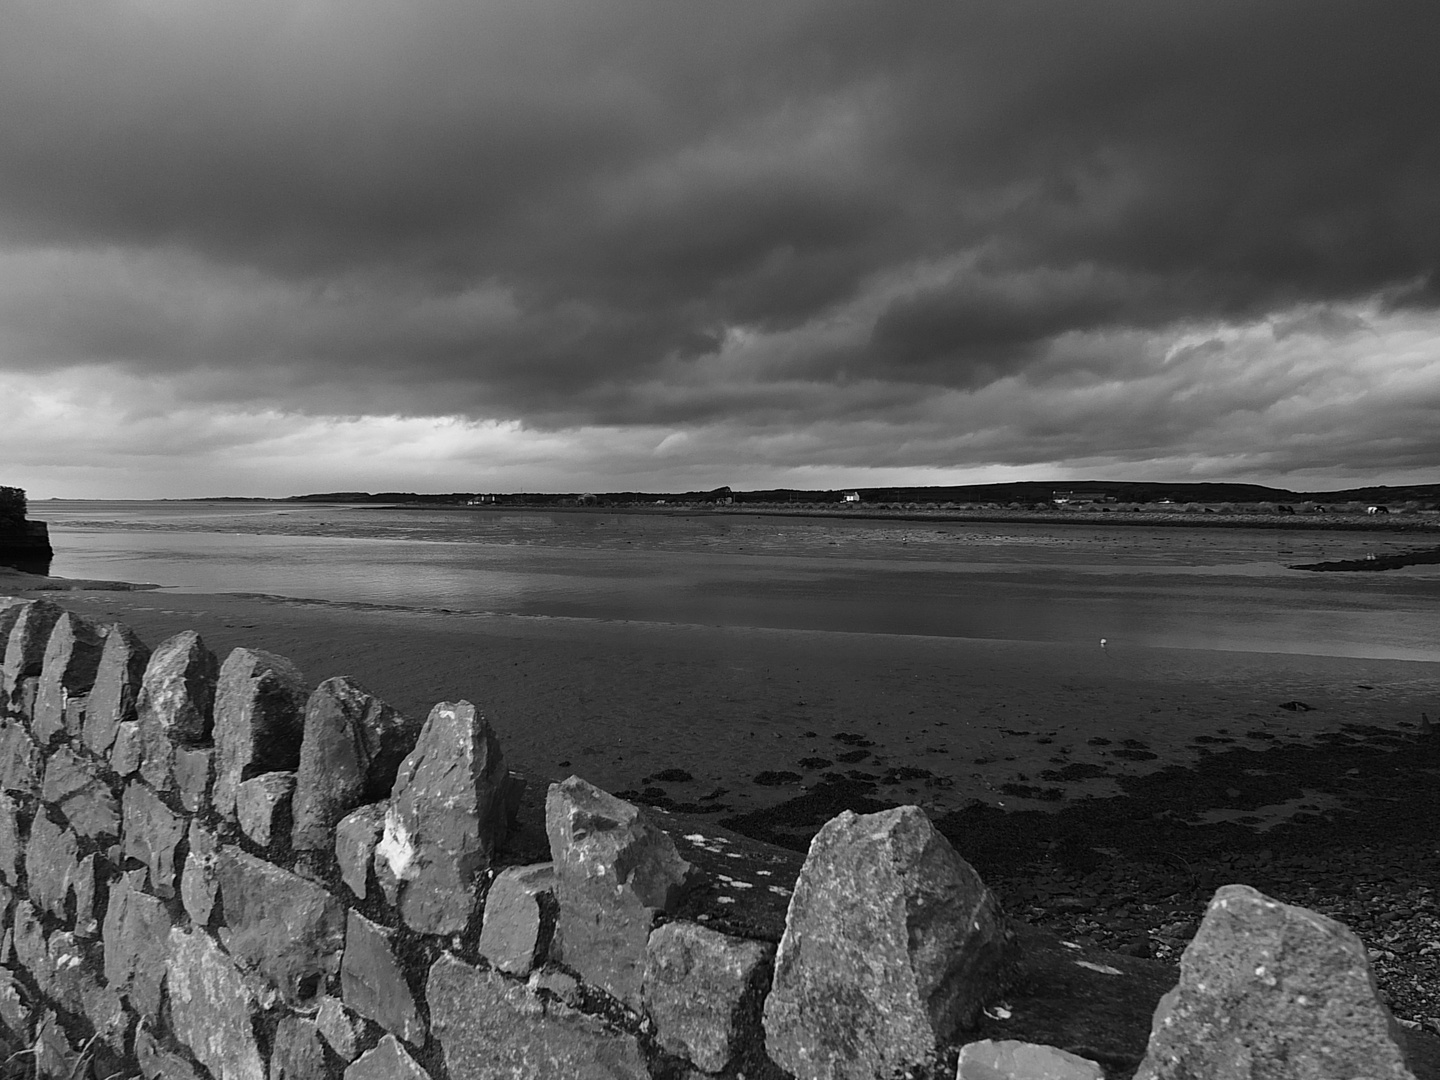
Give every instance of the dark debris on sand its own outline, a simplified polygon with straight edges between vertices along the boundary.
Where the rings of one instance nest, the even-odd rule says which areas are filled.
[[[936,824],[1018,917],[1084,944],[1176,963],[1217,886],[1241,881],[1280,899],[1340,918],[1360,936],[1371,952],[1382,993],[1402,1022],[1440,1032],[1440,735],[1348,725],[1308,744],[1270,740],[1259,745],[1207,744],[1200,760],[1190,767],[1173,766],[1140,776],[1113,775],[1122,795],[1076,801],[1052,811],[1000,810],[979,802],[939,819]],[[719,821],[740,834],[801,852],[824,821],[845,809],[865,814],[895,805],[878,784],[830,773],[784,804]],[[1268,830],[1256,811],[1289,802],[1300,810]],[[1226,811],[1232,820],[1208,821],[1212,811]]]

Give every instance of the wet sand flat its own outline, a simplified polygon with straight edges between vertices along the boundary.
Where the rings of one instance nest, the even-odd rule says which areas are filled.
[[[818,784],[845,780],[871,786],[879,799],[919,803],[938,816],[978,802],[1009,809],[1054,809],[1080,799],[1117,794],[1116,778],[1149,773],[1232,747],[1256,748],[1333,736],[1348,725],[1414,732],[1423,711],[1440,712],[1440,665],[1425,662],[1224,651],[702,626],[429,612],[248,596],[77,591],[47,595],[95,621],[125,621],[152,645],[183,629],[196,629],[221,656],[238,645],[275,651],[294,659],[310,681],[349,674],[403,711],[423,715],[438,700],[470,699],[492,720],[509,761],[541,784],[576,772],[606,789],[694,809],[740,815],[791,800]],[[1291,798],[1271,810],[1282,816],[1307,808]]]

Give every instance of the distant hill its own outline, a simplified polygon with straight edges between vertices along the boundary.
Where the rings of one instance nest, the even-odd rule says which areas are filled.
[[[770,504],[779,503],[824,504],[845,502],[847,494],[857,495],[862,503],[979,504],[1041,503],[1067,497],[1079,501],[1110,501],[1134,503],[1252,504],[1256,503],[1383,504],[1419,503],[1440,509],[1440,485],[1374,486],[1328,491],[1297,491],[1252,484],[1103,481],[1034,481],[1001,484],[813,490],[801,489],[764,489],[739,492],[726,487],[704,491],[669,492],[493,493],[336,492],[295,496],[283,501],[331,503],[372,503],[512,505],[542,506],[668,504]]]

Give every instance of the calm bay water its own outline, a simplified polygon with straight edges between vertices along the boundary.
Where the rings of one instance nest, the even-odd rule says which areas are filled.
[[[266,503],[51,502],[32,504],[31,516],[50,522],[56,575],[153,583],[182,591],[256,593],[334,602],[533,616],[1065,642],[1107,641],[1113,650],[1130,644],[1440,661],[1440,567],[1431,565],[1374,573],[1313,573],[1288,569],[1289,564],[1399,553],[1425,544],[1414,537],[1339,532],[884,521],[714,514],[385,509]]]

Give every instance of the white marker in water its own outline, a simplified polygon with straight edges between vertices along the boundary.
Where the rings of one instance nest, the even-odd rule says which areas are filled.
[[[1099,643],[1101,648],[1104,649],[1107,643],[1107,639],[1102,637]]]

